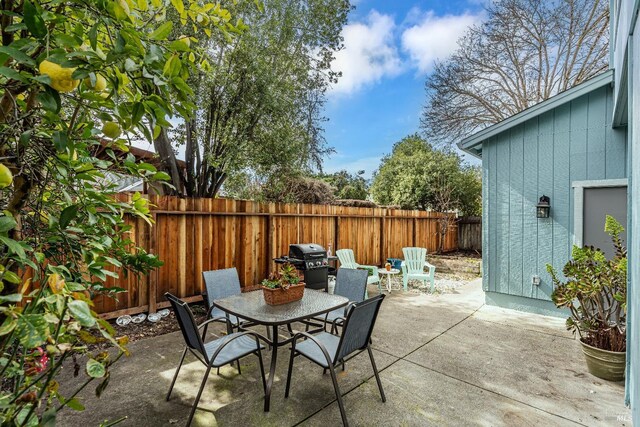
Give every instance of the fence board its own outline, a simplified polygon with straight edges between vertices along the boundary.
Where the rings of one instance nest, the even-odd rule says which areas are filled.
[[[359,263],[370,265],[382,265],[388,257],[402,258],[402,248],[413,245],[426,247],[431,254],[437,250],[439,238],[439,220],[444,214],[432,212],[377,208],[271,203],[224,199],[182,199],[170,196],[148,195],[155,224],[151,228],[140,218],[126,218],[127,223],[133,226],[130,235],[131,240],[164,261],[164,266],[150,275],[137,278],[133,275],[116,280],[110,279],[106,284],[127,289],[128,294],[121,294],[118,302],[102,297],[97,298],[95,308],[106,318],[121,314],[142,312],[164,306],[164,292],[171,292],[182,298],[195,300],[203,289],[202,271],[232,267],[238,268],[242,287],[246,290],[253,288],[276,267],[273,258],[287,254],[290,243],[318,243],[326,248],[331,242],[333,251],[342,248],[352,248]],[[444,251],[458,250],[459,232],[457,226],[452,226],[445,237]],[[123,200],[131,196],[122,194]]]
[[[459,220],[457,224],[458,226],[458,245],[460,250],[473,250],[481,252],[482,250],[482,222],[481,217],[466,217]]]

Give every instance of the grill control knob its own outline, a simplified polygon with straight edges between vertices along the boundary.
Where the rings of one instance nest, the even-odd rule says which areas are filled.
[[[308,268],[313,268],[313,262],[309,262],[308,264]]]

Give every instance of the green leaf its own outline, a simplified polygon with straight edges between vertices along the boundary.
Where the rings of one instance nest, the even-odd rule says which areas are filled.
[[[7,317],[0,327],[0,336],[6,335],[7,334],[14,330],[17,324],[17,322],[11,317]]]
[[[182,0],[171,0],[172,5],[174,6],[177,12],[181,15],[183,15],[185,10],[184,9],[184,5]]]
[[[56,411],[55,407],[53,407],[43,413],[41,420],[41,426],[44,427],[55,427],[56,425]]]
[[[38,92],[37,99],[45,110],[54,113],[58,113],[61,107],[61,101],[59,93],[47,85],[44,92]]]
[[[44,344],[49,335],[49,325],[42,315],[38,314],[28,314],[24,315],[20,315],[16,321],[16,328],[15,332],[19,338],[20,343],[28,349],[37,347]]]
[[[0,74],[11,79],[12,79],[26,83],[29,80],[24,76],[19,73],[19,72],[14,70],[14,69],[6,67],[0,67]]]
[[[23,4],[24,18],[24,22],[26,25],[28,30],[37,38],[41,39],[45,37],[48,32],[44,20],[41,15],[33,4],[29,0],[25,0]]]
[[[75,300],[68,303],[68,307],[70,311],[73,316],[81,325],[86,327],[90,327],[95,325],[96,320],[91,313],[88,304],[84,301],[79,300]]]
[[[83,411],[86,409],[85,408],[76,397],[71,399],[65,402],[65,405],[72,409],[72,410],[79,411]]]
[[[23,296],[19,293],[15,293],[17,294],[1,295],[0,296],[0,303],[7,302],[14,302],[16,303],[21,301]]]
[[[71,205],[67,207],[61,212],[59,223],[61,227],[63,229],[67,227],[73,219],[77,216],[78,210],[78,205]]]
[[[59,152],[61,152],[65,151],[65,150],[69,144],[69,139],[67,133],[63,131],[54,131],[52,137],[54,145]]]
[[[0,241],[6,245],[11,252],[15,254],[19,257],[22,258],[26,258],[26,255],[23,248],[22,247],[18,242],[5,236],[0,235]]]
[[[166,21],[157,28],[150,34],[150,38],[154,40],[163,40],[167,38],[171,32],[173,27],[173,25],[172,21]]]
[[[93,378],[101,378],[106,374],[106,370],[103,364],[93,359],[89,359],[86,364],[86,371],[89,376]]]
[[[5,281],[15,284],[20,284],[22,281],[20,277],[15,273],[11,271],[7,270],[6,270],[1,273],[0,274],[0,278]]]
[[[7,216],[2,216],[4,217],[0,217],[0,233],[5,233],[13,229],[17,226],[17,224],[13,217]]]
[[[28,55],[22,51],[13,47],[9,46],[0,46],[0,53],[5,53],[11,57],[17,62],[32,66],[35,66],[35,61]]]

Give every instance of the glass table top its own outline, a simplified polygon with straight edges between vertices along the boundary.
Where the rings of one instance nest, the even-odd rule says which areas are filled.
[[[329,294],[320,290],[305,289],[303,298],[298,301],[275,306],[267,305],[264,299],[262,290],[252,291],[217,300],[213,304],[226,312],[247,320],[266,325],[278,325],[285,324],[319,315],[347,305],[349,300],[343,296]]]

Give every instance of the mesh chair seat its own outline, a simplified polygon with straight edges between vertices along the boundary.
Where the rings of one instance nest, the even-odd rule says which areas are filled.
[[[258,348],[255,338],[246,335],[237,337],[242,333],[234,333],[218,339],[205,343],[204,346],[206,353],[206,359],[211,361],[211,358],[220,346],[230,340],[233,340],[223,348],[211,364],[214,367],[222,366],[243,357],[256,352]],[[264,345],[260,345],[260,349],[264,349]]]
[[[299,353],[324,368],[328,368],[329,364],[326,359],[326,358],[317,343],[310,339],[298,343],[295,348]],[[332,360],[334,359],[337,351],[340,340],[340,337],[326,332],[321,332],[313,336],[324,346]]]

